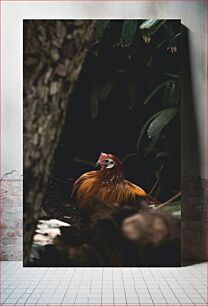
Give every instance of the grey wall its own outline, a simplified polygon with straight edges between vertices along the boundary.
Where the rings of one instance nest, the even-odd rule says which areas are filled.
[[[205,259],[204,243],[207,220],[204,216],[205,206],[205,192],[208,188],[207,145],[207,94],[206,90],[207,78],[207,44],[205,40],[207,28],[206,23],[207,8],[206,1],[140,1],[112,2],[108,1],[74,2],[45,2],[3,1],[2,6],[2,109],[1,115],[2,123],[1,129],[2,133],[2,162],[1,177],[7,173],[3,178],[4,193],[2,209],[3,236],[2,259],[22,259],[22,158],[23,154],[22,149],[22,45],[22,19],[81,18],[95,19],[110,18],[120,19],[131,18],[148,18],[181,19],[182,23],[186,29],[187,38],[184,42],[183,60],[182,125],[182,177],[183,199],[183,220],[182,224],[183,232],[183,257],[185,261]]]

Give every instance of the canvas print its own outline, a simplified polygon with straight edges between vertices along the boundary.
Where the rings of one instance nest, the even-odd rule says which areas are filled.
[[[40,267],[153,267],[181,266],[180,247],[181,193],[180,180],[180,130],[181,28],[180,20],[145,19],[114,20],[23,20],[23,39],[24,149],[24,266]]]

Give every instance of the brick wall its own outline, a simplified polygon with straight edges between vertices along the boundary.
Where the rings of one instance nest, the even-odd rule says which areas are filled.
[[[1,232],[1,247],[0,252],[1,260],[22,260],[22,256],[23,252],[22,250],[23,234],[23,210],[22,187],[23,183],[21,179],[15,179],[13,180],[9,179],[9,175],[7,175],[6,178],[1,181],[1,204],[0,208],[1,216],[0,228]]]
[[[193,262],[198,262],[208,260],[208,244],[207,246],[208,238],[207,240],[208,226],[207,210],[208,204],[208,180],[187,176],[182,178],[182,188],[183,192],[182,197],[182,228],[181,232],[182,238],[182,263]]]

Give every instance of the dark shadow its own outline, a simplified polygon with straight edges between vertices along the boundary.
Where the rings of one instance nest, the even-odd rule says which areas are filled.
[[[202,163],[199,146],[199,134],[196,113],[197,103],[201,102],[203,101],[195,101],[193,93],[193,77],[191,67],[190,44],[190,31],[184,26],[182,26],[182,67],[182,86],[181,121],[181,167],[182,189],[182,208],[181,253],[182,265],[192,264],[195,262],[199,262],[205,260],[205,246],[206,238],[204,226],[205,211],[203,195],[203,186],[204,182],[200,176],[200,167]]]
[[[173,55],[164,46],[164,51],[163,56],[157,54],[153,69],[143,63],[140,57],[146,54],[139,54],[135,61],[139,68],[138,81],[140,90],[136,107],[132,111],[126,103],[128,96],[126,88],[127,78],[122,79],[115,87],[104,103],[101,104],[98,117],[92,119],[90,108],[90,97],[92,89],[92,75],[93,69],[101,73],[101,75],[111,73],[116,69],[120,69],[120,62],[126,62],[126,57],[125,50],[116,50],[108,49],[100,62],[94,57],[88,56],[77,84],[72,97],[69,102],[70,106],[57,150],[54,158],[54,162],[43,205],[43,210],[41,214],[41,218],[45,217],[53,219],[56,218],[62,221],[75,225],[77,220],[79,220],[79,211],[75,203],[72,203],[70,197],[74,180],[84,173],[94,169],[93,165],[96,161],[101,151],[117,155],[123,162],[125,170],[126,178],[132,182],[139,185],[149,192],[156,181],[146,182],[147,173],[154,172],[159,168],[152,156],[145,156],[140,152],[136,152],[136,144],[139,133],[147,119],[157,110],[153,102],[144,107],[143,103],[149,89],[148,82],[151,74],[156,75],[157,84],[162,82],[161,76],[156,74],[163,74],[170,72],[177,75],[181,69],[181,63],[180,58],[181,46],[179,41],[178,46],[178,51]],[[171,198],[170,190],[174,193],[180,189],[180,123],[178,119],[172,128],[173,133],[168,137],[172,140],[171,146],[175,148],[175,155],[166,171],[166,180],[162,183],[166,186],[162,192],[158,192],[160,201],[164,201]],[[162,93],[155,99],[160,102],[162,98]],[[189,86],[186,82],[186,88],[185,92],[189,93]],[[182,141],[183,153],[187,147]],[[194,116],[194,111],[188,110],[192,113],[187,118]],[[177,259],[176,266],[180,265]],[[162,252],[167,255],[167,250]],[[177,20],[179,26],[181,21]],[[186,73],[190,76],[190,71]],[[185,98],[186,102],[190,98]],[[188,123],[184,123],[183,128]],[[160,258],[160,252],[157,257]],[[187,63],[186,67],[190,67]]]

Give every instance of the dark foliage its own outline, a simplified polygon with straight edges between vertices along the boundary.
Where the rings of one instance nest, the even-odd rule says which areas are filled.
[[[180,51],[180,21],[166,20],[138,20],[131,25],[123,20],[106,20],[100,22],[97,29],[94,46],[88,56],[71,100],[66,122],[56,154],[53,169],[46,193],[44,204],[45,216],[51,218],[56,217],[67,222],[71,216],[76,216],[76,209],[70,201],[71,188],[74,180],[83,173],[94,169],[94,165],[101,151],[117,155],[123,162],[127,179],[140,186],[162,202],[168,199],[180,190]]]

